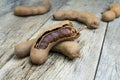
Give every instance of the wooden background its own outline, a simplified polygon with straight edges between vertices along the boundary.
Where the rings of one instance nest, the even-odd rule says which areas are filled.
[[[101,13],[105,11],[110,3],[120,3],[120,0],[49,0],[52,4],[52,9],[47,14],[34,16],[26,17],[20,17],[14,16],[13,12],[13,8],[18,5],[33,5],[41,3],[41,0],[0,0],[0,80],[120,80],[120,35],[119,37],[120,31],[120,18],[118,18],[113,21],[108,23],[104,22],[101,21],[100,24],[99,29],[93,30],[86,29],[86,30],[81,31],[81,36],[76,41],[79,43],[80,47],[80,53],[81,57],[73,60],[68,59],[68,58],[61,54],[55,53],[50,53],[48,60],[42,65],[34,65],[30,63],[29,58],[29,57],[22,59],[18,59],[14,54],[13,56],[14,50],[14,46],[18,43],[22,41],[30,39],[35,37],[48,27],[53,24],[54,24],[60,21],[54,21],[52,16],[55,11],[61,9],[67,10],[69,9],[73,9],[79,11],[86,11],[90,12],[94,14],[99,18],[101,19]],[[74,21],[76,27],[79,27],[84,24]]]

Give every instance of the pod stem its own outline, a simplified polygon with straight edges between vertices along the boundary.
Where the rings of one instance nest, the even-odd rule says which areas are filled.
[[[87,26],[83,26],[79,28],[77,28],[78,33],[79,32],[83,30],[88,28],[87,27]]]

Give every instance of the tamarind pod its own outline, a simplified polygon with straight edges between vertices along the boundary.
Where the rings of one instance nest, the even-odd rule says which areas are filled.
[[[51,50],[51,51],[56,52],[62,53],[63,54],[71,59],[78,57],[79,57],[79,54],[80,48],[78,43],[74,41],[63,41],[59,43],[54,46]],[[15,46],[15,52],[14,53],[17,57],[22,58],[23,58],[30,55],[30,50],[32,46],[36,40],[36,39],[37,38],[26,41],[20,43]]]
[[[79,21],[86,24],[89,29],[95,29],[99,27],[98,24],[99,26],[100,22],[98,18],[94,15],[88,12],[79,12],[79,14],[77,15],[79,15],[77,19]]]
[[[92,29],[92,28],[96,29],[94,28],[98,28],[98,26],[100,23],[99,19],[94,15],[88,12],[78,12],[74,10],[59,10],[55,12],[53,16],[55,18],[53,19],[60,20],[75,20],[83,23],[87,25],[88,27],[88,28]]]
[[[49,11],[51,7],[51,5],[49,1],[50,0],[43,0],[43,3],[39,5],[33,6],[18,6],[14,8],[14,14],[18,16],[27,16],[34,15],[43,14]]]
[[[109,10],[111,11],[107,11],[102,14],[102,20],[105,21],[113,21],[111,20],[115,19],[116,15],[113,11]]]
[[[116,15],[116,17],[119,17],[120,15],[120,6],[118,7],[114,7],[111,9]]]
[[[67,11],[63,10],[60,10],[56,11],[53,15],[54,19],[59,20],[66,20],[64,19],[73,20],[77,20],[77,18],[78,12],[74,10],[69,10]]]
[[[109,10],[109,11],[104,12],[102,15],[102,20],[105,21],[111,21],[116,18],[120,16],[120,4],[113,3],[108,6]]]
[[[32,39],[27,41],[21,42],[21,43],[16,45],[14,51],[14,53],[17,57],[22,58],[23,58],[29,55],[30,51],[30,50],[32,46],[35,41],[35,39]]]
[[[29,52],[30,52],[30,50],[35,41],[37,40],[36,38],[22,42],[16,45],[14,49],[14,53],[17,57],[19,57],[19,58],[23,58],[29,55],[30,53]],[[55,52],[60,52],[60,53],[63,53],[64,55],[65,51],[68,51],[66,53],[70,55],[68,56],[70,59],[71,57],[69,57],[69,56],[73,56],[73,58],[75,58],[74,55],[78,52],[77,49],[75,49],[71,51],[71,47],[69,49],[68,46],[73,46],[73,45],[76,45],[76,42],[72,42],[72,41],[64,41],[59,43],[52,48],[52,51],[55,51]],[[81,27],[77,29],[78,32],[81,31],[81,30],[86,29],[86,26],[83,27]],[[57,49],[59,49],[59,50],[55,50],[54,47],[57,47]],[[71,54],[72,51],[75,52],[74,54]],[[61,48],[61,46],[64,46],[64,48]],[[65,44],[69,42],[69,44]],[[61,50],[59,51],[59,50]],[[64,51],[62,52],[62,51]],[[67,49],[68,48],[68,49]],[[62,49],[63,49],[63,50]],[[67,55],[66,55],[67,56]],[[76,57],[77,57],[77,56]]]
[[[80,47],[78,43],[74,41],[65,41],[61,42],[56,45],[52,48],[52,51],[58,52],[63,54],[71,59],[79,57]]]
[[[115,7],[119,7],[120,5],[120,4],[114,3],[111,4],[107,7],[110,9],[111,9]]]
[[[62,22],[52,26],[41,34],[37,39],[37,40],[34,44],[31,49],[30,56],[31,62],[35,64],[40,64],[44,63],[47,59],[48,55],[48,53],[51,49],[51,48],[57,44],[58,43],[65,40],[69,40],[73,39],[78,38],[80,34],[79,33],[75,28],[71,22],[69,21],[64,21]]]

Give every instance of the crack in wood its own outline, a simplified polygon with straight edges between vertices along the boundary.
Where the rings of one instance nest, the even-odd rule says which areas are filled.
[[[96,77],[98,69],[100,62],[103,49],[103,47],[104,45],[107,32],[109,23],[107,23],[105,32],[102,44],[99,57],[98,60],[98,61],[95,73],[94,78],[94,80],[96,79]]]

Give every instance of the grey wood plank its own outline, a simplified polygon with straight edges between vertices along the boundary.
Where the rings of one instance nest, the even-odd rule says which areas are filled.
[[[120,80],[120,34],[119,36],[120,32],[120,27],[119,29],[120,25],[120,18],[118,18],[108,24],[108,27],[104,43],[102,53],[100,60],[100,62],[98,68],[98,69],[95,80]]]
[[[14,56],[1,68],[0,73],[1,76],[0,79],[5,80],[10,79],[15,80],[19,80],[23,79],[23,80],[27,79],[32,80],[93,80],[94,78],[95,73],[99,57],[102,44],[107,24],[103,22],[101,22],[99,28],[100,29],[92,30],[85,30],[81,32],[81,37],[75,41],[78,41],[81,47],[81,52],[80,50],[81,57],[73,60],[69,60],[68,58],[63,56],[64,55],[59,54],[55,53],[57,54],[52,53],[50,54],[48,59],[45,64],[36,66],[31,64],[28,57],[24,59],[20,60],[18,59]],[[88,0],[69,0],[69,2],[67,2],[65,6],[62,7],[62,9],[74,9],[80,11],[87,11],[91,12],[95,14],[100,18],[101,18],[101,14],[100,14],[106,7],[109,1],[99,0],[91,0],[88,4]],[[32,37],[35,37],[45,29],[51,25],[59,21],[56,21],[52,20],[52,16],[41,28],[39,28],[38,32],[33,35]],[[76,27],[80,27],[81,24],[79,23],[75,23]],[[25,37],[29,34],[23,36],[25,36]],[[13,51],[9,52],[12,53]],[[11,66],[13,67],[10,67]]]
[[[43,15],[40,15],[28,17],[20,17],[14,16],[12,12],[9,13],[5,15],[0,17],[0,24],[1,22],[0,29],[0,35],[2,35],[0,39],[0,46],[1,44],[0,53],[1,51],[0,55],[1,59],[0,57],[0,68],[10,59],[13,54],[13,51],[14,45],[21,41],[28,39],[37,31],[38,31],[41,26],[49,19],[52,14],[66,2],[66,0],[57,1],[55,0],[51,0],[52,6],[53,7],[50,12],[47,13]],[[1,60],[4,59],[4,61]]]
[[[105,37],[103,47],[101,54],[101,57],[99,62],[97,71],[96,72],[95,80],[119,80],[120,78],[120,73],[119,75],[120,69],[120,65],[119,65],[120,63],[120,59],[119,61],[120,56],[120,52],[119,47],[120,49],[119,43],[120,45],[120,40],[118,39],[120,39],[119,35],[120,31],[119,26],[120,26],[119,22],[120,18],[118,18],[114,20],[113,21],[108,23],[108,26]],[[118,0],[111,0],[111,3],[120,3],[120,1]]]

